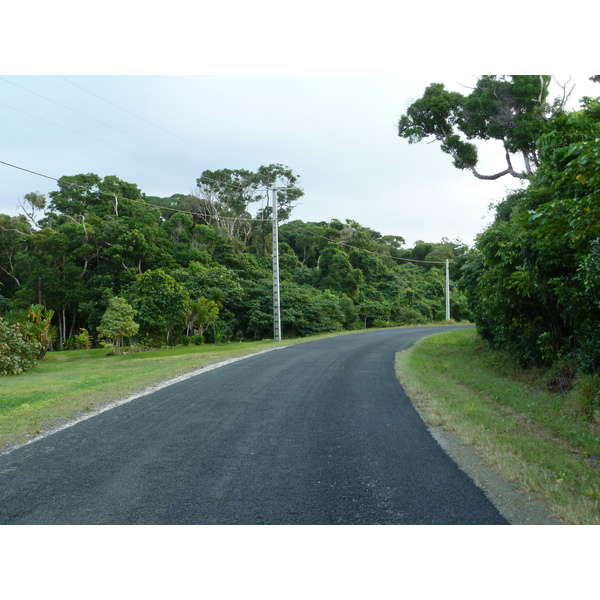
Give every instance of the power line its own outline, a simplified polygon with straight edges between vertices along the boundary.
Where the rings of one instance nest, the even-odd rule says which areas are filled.
[[[16,83],[1,77],[0,80],[4,81],[4,82],[19,88],[27,92],[81,116],[82,116],[134,139],[150,145],[190,161],[194,160],[167,149],[122,130],[93,117],[71,108],[24,87]]]
[[[196,147],[213,155],[228,161],[232,163],[231,159],[224,157],[205,148],[175,133],[140,116],[129,110],[124,108],[109,100],[97,94],[70,80],[63,76],[57,76],[61,79],[74,86],[79,88],[87,93],[92,95],[109,104],[147,123]]]
[[[223,159],[228,162],[233,163],[231,159],[218,154],[200,145],[153,122],[123,107],[72,81],[63,76],[57,76],[64,81],[109,104],[144,122],[194,146],[208,153]],[[223,183],[232,189],[239,190],[241,193],[245,188],[241,185]],[[277,176],[275,174],[273,184]]]
[[[3,164],[10,167],[30,173],[31,173],[38,176],[50,179],[55,181],[59,181],[56,178],[39,173],[13,164],[2,161],[0,161],[0,164]]]
[[[155,147],[190,161],[194,160],[184,156],[122,130],[93,117],[71,108],[9,80],[0,76],[1,80],[16,87],[81,116],[82,116],[137,140]],[[221,156],[203,147],[148,120],[104,98],[80,85],[73,82],[62,76],[57,76],[65,81],[139,119],[180,139],[216,156]],[[146,159],[151,157],[142,155],[96,138],[30,113],[18,108],[0,102],[1,105],[29,116],[95,141]],[[223,182],[218,182],[230,190],[243,193],[251,186],[245,187],[241,183]],[[274,180],[277,176],[278,175],[274,175]],[[228,161],[229,159],[221,157]]]
[[[110,146],[119,150],[125,151],[145,159],[150,158],[137,153],[115,145],[108,142],[103,141],[88,135],[58,124],[41,117],[34,115],[23,110],[9,105],[2,102],[0,102],[0,105],[4,106],[11,109],[55,126],[66,130],[76,134],[106,145]]]

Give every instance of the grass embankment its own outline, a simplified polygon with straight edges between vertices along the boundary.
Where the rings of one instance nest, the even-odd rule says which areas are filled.
[[[181,346],[173,348],[108,356],[105,349],[52,352],[35,368],[22,375],[2,377],[0,381],[0,450],[14,444],[19,444],[84,412],[96,410],[108,403],[124,398],[166,379],[178,376],[217,362],[254,353],[294,342],[263,341],[221,345]]]
[[[600,430],[598,420],[589,411],[590,381],[583,379],[570,386],[569,378],[557,370],[524,370],[512,365],[505,356],[487,350],[475,330],[459,330],[425,338],[410,349],[397,355],[396,367],[399,380],[427,423],[433,426],[440,426],[457,434],[464,444],[474,446],[487,463],[505,475],[507,479],[546,505],[558,520],[572,524],[600,524]],[[562,387],[563,391],[547,391]]]

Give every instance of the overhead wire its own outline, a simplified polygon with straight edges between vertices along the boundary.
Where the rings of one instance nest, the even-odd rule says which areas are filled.
[[[145,201],[128,198],[109,192],[98,190],[98,194],[108,196],[119,201],[124,201],[131,202],[163,210],[171,211],[209,218],[214,218],[216,216],[196,211],[189,211],[176,207],[165,206]],[[1,164],[58,182],[60,182],[60,179],[50,176],[0,160]],[[218,215],[218,218],[225,220],[238,220],[262,222],[269,221],[272,219],[263,219],[235,216],[237,217],[231,217]],[[85,186],[70,182],[66,183],[71,187],[87,190],[89,189]]]
[[[142,155],[132,151],[98,139],[94,137],[77,131],[62,125],[60,125],[42,117],[37,116],[15,107],[2,102],[0,102],[0,106],[1,105],[16,111],[27,115],[50,124],[95,141],[129,153],[146,159],[149,158]]]
[[[330,243],[343,246],[355,250],[383,258],[408,262],[412,262],[428,264],[445,264],[445,261],[429,261],[410,258],[398,257],[369,250],[363,248],[359,248],[349,243],[342,241],[333,239],[300,226],[293,222],[285,223],[285,226],[300,230],[308,234],[325,240]],[[210,219],[215,218],[215,215],[182,209],[178,207],[171,207],[159,205],[145,200],[137,200],[123,197],[110,192],[103,192],[99,190],[98,192],[103,195],[108,196],[119,201],[127,201],[162,210],[171,211],[175,213],[183,213]],[[0,160],[1,164],[58,182],[59,179]],[[239,216],[231,217],[219,215],[216,217],[223,220],[239,220],[251,222],[270,222],[272,219],[244,217]],[[85,186],[79,185],[68,181],[69,186],[76,188],[87,190]]]
[[[69,111],[84,117],[132,138],[180,157],[190,161],[194,160],[180,154],[148,141],[120,129],[74,109],[27,88],[3,77],[0,77],[0,80],[23,90],[31,94],[39,97]],[[30,114],[29,116],[36,116]]]
[[[223,159],[230,163],[234,163],[234,161],[230,158],[225,157],[210,150],[200,145],[193,141],[186,138],[163,127],[107,99],[77,83],[76,83],[65,77],[59,75],[58,77],[64,81],[109,104],[144,122],[149,124],[156,128],[169,134],[208,153]],[[233,183],[221,182],[225,185],[229,186],[230,189],[242,192],[246,189],[241,185],[237,185]],[[276,178],[276,174],[273,178],[272,187],[275,186]]]
[[[235,162],[230,159],[222,156],[207,149],[194,142],[183,137],[145,118],[140,116],[133,112],[105,98],[70,80],[63,76],[58,75],[59,78],[76,87],[123,111],[149,124],[198,148],[213,155],[228,161],[229,162]]]
[[[445,261],[433,261],[419,260],[411,258],[396,257],[394,256],[375,252],[363,248],[359,248],[349,243],[342,241],[332,239],[297,225],[294,222],[284,224],[286,227],[290,227],[298,229],[316,237],[319,237],[328,241],[333,244],[344,246],[358,251],[389,259],[412,262],[431,264],[445,264]]]
[[[137,140],[178,156],[187,160],[194,160],[180,154],[148,141],[140,138],[129,133],[81,112],[64,105],[5,78],[0,77],[1,80],[7,83],[81,116],[87,118],[121,133],[129,136]],[[62,76],[57,76],[74,86],[141,120],[149,124],[205,151],[230,161],[230,159],[225,158],[181,136],[134,113],[66,78]],[[104,141],[89,135],[59,124],[10,105],[0,102],[1,105],[16,111],[92,140],[146,159],[149,157],[115,145]],[[236,191],[243,194],[247,191],[248,187],[231,182],[221,181],[221,185],[232,191]],[[274,175],[273,186],[276,179]],[[261,191],[259,188],[254,191]]]

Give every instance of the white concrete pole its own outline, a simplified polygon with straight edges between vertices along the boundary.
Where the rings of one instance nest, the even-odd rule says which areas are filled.
[[[450,303],[449,280],[449,259],[446,259],[446,321],[449,321],[451,317],[450,316]]]
[[[274,341],[281,341],[280,301],[279,274],[278,229],[277,206],[277,189],[273,188],[273,205],[272,216],[273,220],[272,235],[272,248],[273,270],[273,306],[274,328]]]

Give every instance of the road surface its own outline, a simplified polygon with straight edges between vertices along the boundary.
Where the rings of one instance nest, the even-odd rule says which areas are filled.
[[[363,332],[299,344],[250,357],[163,388],[0,456],[0,524],[503,524],[507,522],[479,488],[454,463],[431,436],[394,376],[394,355],[422,337],[446,329],[425,327]]]

